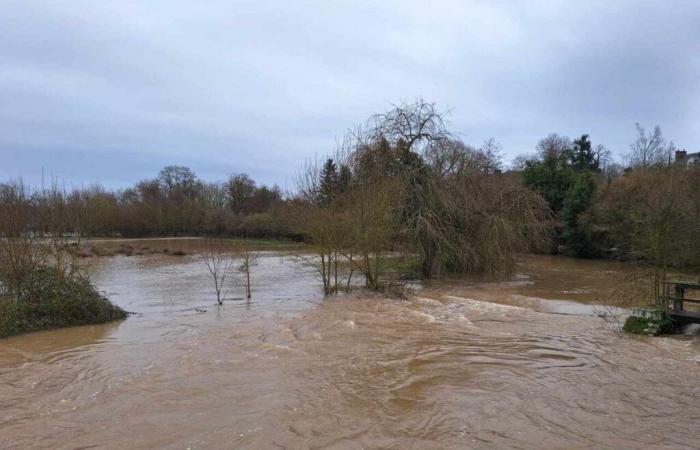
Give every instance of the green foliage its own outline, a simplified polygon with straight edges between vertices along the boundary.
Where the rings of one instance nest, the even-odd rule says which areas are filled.
[[[346,193],[350,188],[352,180],[352,173],[348,165],[342,164],[339,171],[338,178],[338,190],[340,194]]]
[[[575,178],[575,173],[568,163],[567,158],[563,155],[555,155],[553,156],[547,156],[542,160],[533,160],[527,161],[523,173],[523,180],[526,186],[540,193],[547,202],[553,213],[556,214],[561,210],[566,199],[566,195],[573,183]]]
[[[650,318],[646,318],[633,316],[628,317],[623,327],[623,331],[627,333],[636,334],[652,335],[669,334],[673,333],[675,329],[673,322],[668,314],[664,312],[662,316],[661,320],[655,320]]]
[[[644,330],[648,328],[650,324],[649,319],[638,317],[631,316],[627,318],[623,327],[623,331],[634,334],[645,334]]]
[[[576,255],[580,257],[592,257],[597,256],[597,250],[594,244],[591,231],[581,223],[581,215],[586,211],[591,203],[596,186],[593,177],[590,172],[581,172],[575,176],[573,183],[566,193],[564,203],[560,212],[560,217],[565,225],[562,235],[562,242]]]
[[[34,270],[22,285],[11,287],[0,295],[0,338],[18,334],[53,328],[102,323],[126,318],[126,312],[114,305],[97,291],[87,278],[80,276],[68,277],[52,268],[42,267]]]
[[[542,159],[527,161],[523,173],[524,184],[541,194],[557,218],[562,222],[563,228],[559,237],[560,241],[573,255],[581,257],[592,257],[598,254],[590,228],[586,227],[581,218],[589,207],[596,189],[595,181],[592,174],[598,169],[598,163],[587,134],[574,141],[572,148],[545,154]]]
[[[333,159],[328,158],[324,164],[320,174],[319,203],[323,206],[328,206],[334,199],[338,191],[338,176],[337,167]]]
[[[593,172],[598,171],[599,167],[595,152],[593,151],[591,142],[587,134],[583,134],[580,138],[574,140],[571,152],[571,166],[576,172],[593,171]]]

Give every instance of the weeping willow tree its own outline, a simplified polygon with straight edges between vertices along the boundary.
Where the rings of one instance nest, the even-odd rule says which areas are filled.
[[[385,180],[392,179],[396,184],[392,206],[397,243],[420,256],[421,277],[429,278],[438,273],[508,273],[514,266],[514,254],[540,245],[547,237],[548,210],[540,196],[523,188],[519,180],[501,173],[498,154],[500,147],[492,138],[477,149],[466,145],[449,132],[445,115],[433,105],[420,100],[412,104],[405,104],[371,118],[363,134],[355,133],[356,139],[363,143],[355,151],[354,173],[364,174],[369,166]]]
[[[447,182],[453,186],[445,191],[445,208],[448,219],[446,237],[438,248],[440,268],[455,273],[486,273],[490,274],[509,273],[513,270],[515,263],[514,255],[518,252],[529,251],[539,246],[548,237],[545,222],[548,217],[546,206],[539,196],[522,188],[518,179],[507,175],[473,172],[462,174]]]
[[[422,277],[428,278],[441,273],[507,273],[514,267],[514,253],[529,249],[545,239],[546,206],[539,196],[523,187],[520,181],[500,172],[496,141],[489,140],[479,150],[465,145],[447,130],[445,116],[432,104],[420,100],[371,117],[367,123],[350,131],[333,161],[303,172],[299,201],[306,213],[303,232],[322,249],[319,259],[326,287],[330,275],[324,261],[338,262],[337,254],[365,276],[367,288],[381,288],[387,256],[393,252],[402,251],[419,256]],[[340,167],[340,173],[328,173],[334,167]]]
[[[422,276],[428,278],[437,273],[507,273],[513,270],[515,253],[529,250],[545,241],[547,237],[546,221],[548,217],[547,208],[540,196],[525,189],[517,178],[500,172],[498,160],[487,148],[475,149],[453,139],[432,144],[425,160],[407,174],[401,201],[403,234],[409,244],[415,243],[421,259]]]

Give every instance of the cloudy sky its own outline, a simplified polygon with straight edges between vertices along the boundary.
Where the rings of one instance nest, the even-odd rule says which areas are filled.
[[[573,136],[587,132],[595,143],[605,143],[620,160],[634,138],[635,121],[650,128],[657,123],[679,148],[700,149],[700,4],[696,1],[602,1],[375,1],[101,0],[0,0],[0,180],[21,177],[30,184],[40,183],[41,171],[75,187],[96,182],[119,188],[155,174],[164,164],[185,164],[206,180],[224,179],[230,173],[246,172],[259,181],[288,187],[301,161],[328,153],[346,129],[395,104],[421,97],[451,111],[450,126],[465,142],[477,145],[492,136],[503,145],[505,159],[532,151],[538,139],[552,132]]]

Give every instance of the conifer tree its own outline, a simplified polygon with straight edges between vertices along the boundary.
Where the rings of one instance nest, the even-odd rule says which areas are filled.
[[[322,206],[328,206],[335,197],[338,190],[338,174],[336,165],[332,158],[328,158],[323,167],[320,174],[320,178],[319,201]]]

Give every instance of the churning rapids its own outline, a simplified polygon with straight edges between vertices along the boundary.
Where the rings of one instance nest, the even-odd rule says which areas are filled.
[[[700,343],[698,337],[651,338],[620,336],[612,322],[601,318],[596,303],[604,302],[626,271],[619,264],[548,257],[526,257],[515,278],[508,282],[446,282],[422,288],[408,301],[350,296],[322,299],[314,273],[283,254],[264,253],[253,272],[253,301],[232,299],[219,309],[202,263],[193,256],[125,256],[98,258],[91,277],[115,303],[138,314],[121,323],[36,333],[0,341],[0,448],[107,448],[295,448],[527,448],[696,448],[700,443]]]

